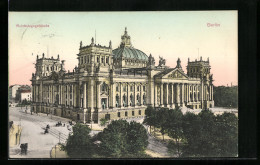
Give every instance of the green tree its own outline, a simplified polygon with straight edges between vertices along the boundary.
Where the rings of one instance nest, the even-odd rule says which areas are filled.
[[[91,136],[89,134],[91,130],[87,125],[83,125],[79,123],[78,123],[73,126],[73,134],[71,135],[69,135],[66,145],[65,144],[64,148],[67,153],[69,157],[74,158],[88,158],[92,156],[92,153],[94,146],[91,140]]]
[[[148,125],[150,129],[150,134],[151,132],[151,127],[154,126],[155,126],[156,120],[156,111],[153,107],[149,106],[148,106],[145,111],[145,118],[143,122],[143,124],[144,124]]]
[[[193,157],[197,156],[204,157],[211,157],[216,155],[215,148],[216,146],[214,141],[215,119],[214,115],[211,111],[207,110],[203,110],[197,115],[188,112],[184,115],[183,119],[183,123],[182,126],[185,139],[185,144],[183,147],[182,156],[186,156]]]
[[[168,127],[168,123],[169,124],[167,119],[169,118],[168,112],[169,114],[169,109],[167,108],[161,108],[157,111],[156,116],[156,121],[155,119],[156,123],[155,126],[161,129],[160,130],[160,131],[163,137],[163,142],[164,140],[164,136]]]
[[[98,135],[101,142],[100,147],[102,151],[102,154],[109,157],[118,157],[116,158],[125,157],[134,157],[132,156],[139,157],[144,153],[144,151],[148,144],[148,136],[147,136],[145,128],[140,124],[135,122],[131,122],[130,125],[127,121],[123,120],[117,120],[113,121]]]
[[[216,124],[215,139],[217,148],[217,155],[219,156],[228,157],[232,157],[237,156],[238,152],[238,120],[235,114],[225,112],[221,115],[217,115],[216,118]]]
[[[101,126],[105,126],[108,122],[108,119],[105,118],[101,118],[100,120],[100,124]]]
[[[189,112],[187,112],[183,117],[182,127],[183,131],[183,134],[185,138],[184,143],[185,141],[182,152],[182,156],[195,156],[195,154],[199,149],[199,141],[196,140],[200,138],[200,128],[201,130],[200,122],[201,124],[199,116],[193,113]]]
[[[213,92],[214,98],[215,106],[224,107],[237,108],[238,106],[238,87],[236,86],[229,87],[221,86],[217,86],[219,87],[214,87],[214,94]]]
[[[183,137],[182,122],[183,118],[183,114],[179,108],[174,109],[168,110],[168,114],[166,122],[166,128],[169,136],[174,139],[176,146],[170,143],[170,146],[177,148],[177,153],[179,157],[180,155],[180,142]]]
[[[146,148],[148,145],[148,136],[145,127],[141,124],[133,121],[129,124],[128,128],[127,135],[128,146],[127,144],[127,150],[130,155],[137,156],[141,155],[140,156],[144,155],[144,152]]]

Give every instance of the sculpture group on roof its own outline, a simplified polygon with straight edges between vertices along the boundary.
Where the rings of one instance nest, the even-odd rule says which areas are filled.
[[[163,57],[159,56],[159,65],[157,66],[161,66],[159,67],[164,66],[165,66],[166,61]]]

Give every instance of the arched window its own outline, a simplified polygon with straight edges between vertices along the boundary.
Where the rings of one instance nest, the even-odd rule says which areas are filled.
[[[119,92],[119,87],[120,86],[116,85],[116,92]]]
[[[126,101],[126,97],[124,93],[123,98],[123,106],[126,107],[127,106]]]
[[[101,89],[102,92],[106,92],[107,90],[107,84],[105,83],[103,83]]]
[[[144,93],[143,98],[143,105],[146,105],[146,97]]]
[[[133,104],[133,95],[131,93],[130,98],[130,106],[134,105]]]
[[[118,107],[119,103],[119,97],[117,93],[116,98],[116,107]]]
[[[137,95],[137,103],[136,101],[137,105],[140,105],[140,97],[138,93]]]

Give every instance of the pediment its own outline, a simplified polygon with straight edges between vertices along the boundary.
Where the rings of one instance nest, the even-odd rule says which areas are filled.
[[[163,77],[163,78],[176,79],[187,79],[188,77],[184,72],[178,69],[172,71],[171,72],[164,76]]]

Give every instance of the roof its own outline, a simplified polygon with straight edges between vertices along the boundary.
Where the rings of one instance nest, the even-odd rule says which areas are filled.
[[[113,50],[114,58],[115,59],[121,58],[122,57],[130,59],[133,59],[144,60],[148,61],[148,56],[143,52],[139,50],[132,47],[120,47],[118,48]]]
[[[31,91],[29,90],[25,90],[21,91],[21,93],[31,93]]]
[[[177,68],[170,68],[168,69],[163,70],[165,71],[160,72],[154,76],[158,77],[162,77],[167,74],[176,69]]]

